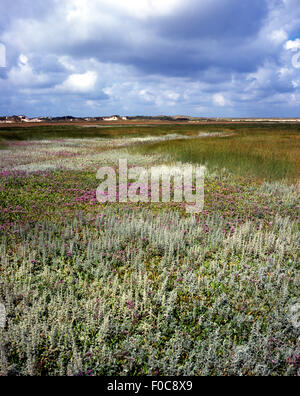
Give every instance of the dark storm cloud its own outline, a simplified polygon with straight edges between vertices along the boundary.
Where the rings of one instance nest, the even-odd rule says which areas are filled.
[[[38,16],[40,18],[44,17],[49,11],[54,4],[53,0],[14,0],[12,1],[2,0],[0,4],[0,32],[9,26],[12,21],[18,18],[27,19],[34,19]]]
[[[85,38],[80,38],[74,42],[67,42],[61,46],[60,51],[68,51],[72,56],[81,57],[93,56],[101,61],[122,63],[133,65],[147,73],[155,73],[176,76],[183,76],[195,74],[211,67],[220,67],[230,71],[247,72],[252,71],[263,62],[265,48],[261,47],[258,41],[257,45],[252,44],[261,29],[268,14],[267,2],[263,0],[214,0],[201,2],[193,0],[188,2],[183,2],[176,12],[166,16],[154,16],[142,21],[130,18],[124,21],[120,19],[114,30],[102,31],[101,26],[101,18],[93,27],[89,27],[91,35]],[[142,32],[143,40],[138,39]]]
[[[279,103],[293,113],[297,105],[300,83],[299,71],[291,66],[292,51],[284,49],[286,41],[300,36],[300,10],[297,0],[167,0],[163,2],[143,0],[35,0],[18,0],[12,1],[2,0],[0,16],[0,39],[7,47],[7,68],[0,70],[0,112],[16,106],[15,113],[21,107],[28,111],[33,100],[38,113],[50,105],[54,112],[63,106],[67,109],[85,113],[102,111],[106,113],[127,112],[177,113],[215,111],[222,107],[233,115],[239,115],[240,103],[249,103],[249,109],[254,109],[258,101],[280,97]],[[287,105],[282,105],[284,96]]]
[[[195,39],[204,38],[216,40],[223,42],[227,40],[241,41],[254,35],[259,31],[268,12],[267,0],[212,0],[208,2],[200,2],[197,0],[193,0],[183,4],[175,15],[168,17],[162,17],[152,21],[152,24],[159,33],[169,38],[182,39]]]

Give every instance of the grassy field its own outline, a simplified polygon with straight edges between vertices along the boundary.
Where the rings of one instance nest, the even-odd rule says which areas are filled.
[[[117,127],[100,125],[100,126],[77,127],[71,126],[38,126],[30,128],[18,127],[0,127],[0,148],[4,148],[9,141],[18,141],[56,139],[108,138],[158,136],[174,134],[184,137],[190,137],[195,136],[195,140],[174,140],[143,145],[135,150],[145,154],[156,152],[167,155],[174,160],[186,162],[205,164],[211,169],[220,169],[224,168],[239,176],[247,175],[262,180],[288,180],[292,183],[300,178],[300,126],[296,124],[285,125],[275,124],[205,125],[173,124],[175,125],[155,125],[135,126],[121,125]],[[221,142],[218,136],[203,140],[197,139],[200,133],[219,133],[224,135]]]
[[[299,322],[300,284],[300,197],[296,185],[300,172],[300,127],[295,125],[165,125],[148,127],[90,128],[62,126],[25,128],[0,128],[0,257],[0,301],[6,309],[6,324],[0,331],[0,375],[69,375],[74,376],[139,375],[243,375],[296,376],[300,374],[300,329]],[[130,166],[205,164],[207,168],[205,180],[205,204],[202,214],[192,216],[187,214],[183,203],[99,203],[96,199],[96,172],[100,166],[117,167],[119,158],[127,158]]]
[[[146,154],[154,152],[167,155],[174,160],[178,161],[195,163],[207,165],[211,169],[221,169],[225,168],[237,176],[246,176],[253,177],[261,181],[268,180],[287,180],[294,182],[300,179],[300,132],[298,127],[290,130],[283,129],[278,127],[269,126],[264,129],[259,127],[255,128],[243,127],[239,130],[235,128],[224,128],[220,130],[226,135],[220,141],[220,137],[213,137],[203,140],[197,139],[187,142],[183,140],[144,145],[135,150],[141,153]]]
[[[105,126],[100,124],[81,126],[73,126],[68,125],[62,126],[56,124],[52,126],[48,126],[38,125],[34,127],[0,127],[0,139],[3,145],[8,141],[21,141],[30,140],[61,139],[72,138],[76,139],[89,138],[108,138],[132,136],[135,137],[145,136],[166,135],[175,129],[180,133],[184,134],[190,129],[185,126],[175,125],[146,125],[142,126],[130,125],[120,125],[114,127],[110,125]],[[191,129],[198,133],[195,128],[191,127]]]

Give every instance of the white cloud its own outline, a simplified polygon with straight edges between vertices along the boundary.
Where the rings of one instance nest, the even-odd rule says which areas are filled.
[[[9,80],[13,85],[22,86],[22,87],[27,86],[38,86],[43,85],[48,82],[49,79],[47,75],[42,73],[36,73],[31,65],[27,56],[23,54],[21,54],[18,59],[18,67],[13,67],[9,70],[8,74]]]
[[[300,15],[299,0],[244,0],[242,8],[237,0],[188,0],[65,0],[39,0],[45,12],[41,14],[36,7],[16,11],[18,1],[3,0],[11,10],[9,23],[1,24],[6,16],[0,15],[0,24],[3,28],[0,39],[8,49],[8,67],[0,72],[0,113],[14,112],[63,113],[77,115],[127,113],[132,114],[180,114],[205,115],[231,114],[242,115],[279,113],[277,108],[269,106],[269,100],[278,101],[284,115],[298,114],[299,108],[289,106],[290,95],[299,92],[300,39],[289,40],[300,27]],[[265,13],[262,4],[269,4],[269,12]],[[71,101],[68,94],[74,94]],[[239,15],[244,8],[245,14]]]
[[[125,0],[127,1],[121,0],[110,0],[113,4],[124,9],[131,14],[135,16],[140,18],[144,18],[150,16],[167,15],[175,11],[182,1],[178,0]]]
[[[300,52],[299,52],[293,56],[292,61],[292,65],[293,65],[295,69],[299,69],[300,67]]]
[[[27,56],[23,54],[22,53],[19,57],[19,64],[23,65],[27,65],[29,60]]]
[[[144,18],[150,16],[166,15],[174,11],[178,6],[182,4],[182,0],[125,0],[83,0],[60,0],[60,2],[64,4],[66,8],[66,18],[68,22],[78,18],[85,19],[90,17],[93,12],[97,12],[98,16],[101,11],[105,14],[106,10],[114,9],[116,11],[128,14],[138,18]]]
[[[139,91],[139,94],[141,98],[147,102],[153,102],[155,101],[155,97],[151,91],[147,89],[143,89]]]
[[[290,40],[286,42],[285,47],[286,50],[298,51],[300,48],[300,39],[295,39],[297,40]]]
[[[223,95],[219,93],[218,94],[214,94],[213,97],[213,103],[217,106],[225,107],[224,106],[226,105],[226,101]]]
[[[282,43],[288,39],[288,35],[286,31],[282,29],[278,29],[280,30],[276,30],[272,31],[270,36],[271,40],[277,44],[281,44]]]
[[[58,61],[68,70],[72,72],[74,72],[76,69],[75,65],[73,64],[69,58],[70,57],[64,56],[60,57],[59,57]]]
[[[98,79],[98,74],[94,71],[87,71],[86,73],[82,74],[73,74],[68,77],[62,84],[56,86],[55,88],[57,91],[75,93],[88,93],[94,90],[95,88],[96,83]]]

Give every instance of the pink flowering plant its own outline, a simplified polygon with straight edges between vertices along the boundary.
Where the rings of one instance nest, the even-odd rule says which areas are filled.
[[[300,218],[299,193],[295,183],[281,177],[275,179],[254,175],[252,166],[234,173],[232,161],[230,170],[212,164],[203,162],[207,169],[204,180],[205,201],[201,211],[192,214],[186,211],[187,201],[176,202],[172,192],[169,202],[145,200],[123,202],[107,200],[100,202],[97,196],[100,180],[96,178],[99,167],[111,167],[118,183],[120,177],[119,158],[126,158],[130,167],[182,166],[188,162],[175,151],[166,153],[166,146],[179,145],[178,136],[166,139],[159,126],[151,129],[153,136],[142,130],[137,142],[136,136],[94,136],[88,139],[63,135],[65,130],[56,131],[55,139],[42,140],[8,141],[0,152],[0,303],[3,319],[0,328],[0,375],[69,375],[73,376],[126,375],[190,375],[194,376],[215,375],[299,375],[300,366],[299,321]],[[187,136],[194,130],[196,143],[212,139],[220,145],[228,137],[198,138],[199,126],[189,128],[188,132],[178,125],[176,133]],[[143,194],[151,198],[150,184]],[[130,190],[134,181],[129,179],[125,189]],[[192,180],[191,190],[195,191],[197,184]],[[116,199],[121,193],[117,184]]]

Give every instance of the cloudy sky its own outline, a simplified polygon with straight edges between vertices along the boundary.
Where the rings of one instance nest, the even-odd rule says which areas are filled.
[[[300,116],[300,0],[28,0],[0,0],[0,67],[0,83],[0,115],[25,114],[29,116],[52,115],[66,115],[83,116],[119,114],[124,115],[188,114],[197,116],[268,117],[274,116],[285,117]],[[7,60],[4,66],[4,52]]]

